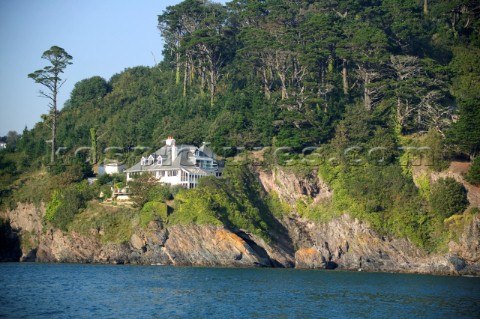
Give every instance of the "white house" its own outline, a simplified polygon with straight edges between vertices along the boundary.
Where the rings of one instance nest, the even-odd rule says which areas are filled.
[[[111,161],[109,162],[105,162],[99,165],[98,169],[98,173],[99,175],[110,174],[108,175],[116,174],[120,174],[124,172],[125,168],[125,164],[121,163],[117,161]]]
[[[175,140],[171,136],[166,141],[166,145],[159,149],[154,153],[141,158],[140,162],[124,171],[127,175],[127,182],[140,174],[147,172],[151,174],[159,180],[159,182],[171,185],[181,185],[187,188],[195,188],[198,184],[200,177],[207,176],[212,176],[221,177],[223,169],[215,159],[214,152],[204,145],[199,148],[192,145],[176,145]]]
[[[7,147],[7,143],[3,142],[0,142],[0,149],[6,149]]]

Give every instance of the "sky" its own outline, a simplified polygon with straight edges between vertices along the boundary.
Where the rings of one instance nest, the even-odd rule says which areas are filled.
[[[40,115],[48,113],[48,99],[40,97],[38,91],[44,88],[32,80],[27,75],[48,65],[49,61],[41,59],[42,53],[54,45],[61,47],[73,57],[72,64],[66,68],[62,78],[67,80],[61,89],[58,98],[61,107],[68,98],[74,86],[78,81],[95,76],[100,76],[108,80],[113,75],[121,72],[126,68],[138,66],[153,66],[162,60],[163,41],[157,28],[157,16],[163,12],[167,6],[178,4],[182,0],[0,0],[0,60],[2,64],[0,68],[0,136],[6,135],[8,131],[14,130],[21,133],[26,126],[30,129],[41,120]],[[227,0],[215,0],[224,4]]]

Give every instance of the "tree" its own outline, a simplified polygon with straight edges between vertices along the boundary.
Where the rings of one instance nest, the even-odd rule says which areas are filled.
[[[455,214],[460,214],[468,207],[469,203],[467,197],[467,191],[463,185],[452,178],[448,177],[438,180],[432,187],[430,197],[430,202],[432,210],[444,218],[447,218]]]
[[[461,151],[470,156],[471,159],[475,158],[480,152],[480,106],[477,100],[470,99],[464,101],[460,99],[458,119],[453,125],[452,129],[447,133],[449,133],[448,137],[451,143],[457,146]]]
[[[65,82],[60,76],[68,65],[71,64],[72,56],[67,53],[63,48],[57,46],[53,46],[42,54],[42,58],[47,60],[52,64],[47,66],[42,69],[29,74],[28,77],[33,79],[35,82],[44,86],[49,90],[45,91],[39,90],[41,96],[49,99],[50,114],[49,115],[51,123],[52,136],[51,145],[51,162],[55,163],[57,121],[58,115],[57,100],[57,96],[61,87]]]
[[[480,157],[476,157],[473,161],[466,176],[466,179],[469,183],[480,186]]]
[[[90,78],[82,80],[76,83],[73,89],[70,94],[69,107],[78,107],[90,102],[90,103],[99,100],[105,96],[110,90],[110,88],[106,80],[99,76],[95,76]],[[67,106],[65,106],[64,109],[65,110]]]
[[[149,195],[153,188],[158,185],[158,180],[152,175],[148,173],[144,173],[133,180],[129,184],[130,190],[132,194],[132,201],[139,207],[143,207],[144,204],[148,202],[150,198]]]

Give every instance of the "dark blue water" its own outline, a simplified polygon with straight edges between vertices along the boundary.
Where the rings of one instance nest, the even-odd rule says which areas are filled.
[[[130,266],[51,264],[11,264],[0,264],[0,318],[7,318],[437,318],[480,318],[480,278],[445,277],[416,275],[272,269],[181,268],[157,266]]]

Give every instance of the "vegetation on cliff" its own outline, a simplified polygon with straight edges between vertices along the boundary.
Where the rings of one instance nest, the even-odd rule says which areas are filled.
[[[154,67],[137,67],[126,69],[107,80],[97,76],[78,82],[58,116],[57,143],[62,148],[55,166],[49,166],[49,124],[42,120],[31,129],[25,129],[14,145],[0,152],[0,199],[3,207],[13,207],[16,202],[47,203],[47,222],[59,228],[82,227],[76,219],[95,207],[89,202],[101,192],[110,192],[106,181],[87,187],[82,180],[91,174],[91,164],[107,159],[124,160],[128,166],[138,161],[141,156],[162,145],[166,136],[175,136],[178,142],[197,144],[208,141],[218,154],[231,158],[243,148],[272,147],[262,163],[269,170],[277,164],[299,171],[316,171],[333,191],[333,199],[318,205],[300,202],[289,208],[272,194],[267,196],[246,167],[230,167],[224,179],[205,178],[198,189],[175,191],[142,183],[138,184],[136,203],[141,226],[153,220],[174,224],[209,223],[244,229],[266,238],[279,227],[273,216],[294,212],[311,219],[320,220],[346,212],[369,222],[380,233],[409,238],[419,246],[435,249],[441,241],[439,235],[448,231],[442,220],[465,209],[465,192],[456,186],[441,190],[428,179],[430,171],[443,170],[452,158],[475,159],[468,177],[473,184],[478,182],[480,64],[478,4],[472,0],[428,1],[428,11],[417,0],[345,0],[336,2],[300,0],[231,1],[225,6],[208,1],[186,0],[161,13],[152,12],[152,20],[158,14],[158,27],[165,43],[163,61]],[[122,218],[101,225],[126,225],[132,211],[126,210]],[[414,184],[413,171],[417,165],[425,168],[423,177]],[[440,198],[446,194],[459,199],[453,206]]]

